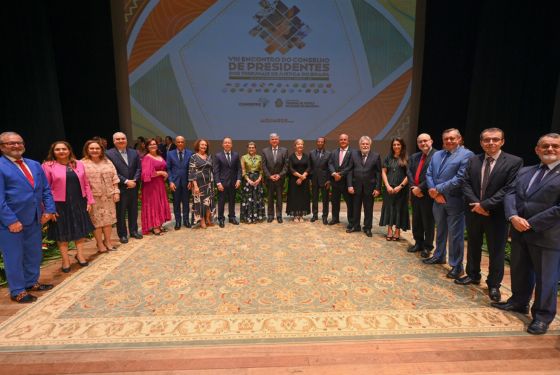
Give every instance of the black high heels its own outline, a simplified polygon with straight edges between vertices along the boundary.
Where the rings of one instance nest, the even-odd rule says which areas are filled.
[[[75,255],[75,258],[78,263],[81,267],[85,267],[89,265],[89,262],[85,261],[86,262],[80,262],[80,260],[79,260],[77,255]]]

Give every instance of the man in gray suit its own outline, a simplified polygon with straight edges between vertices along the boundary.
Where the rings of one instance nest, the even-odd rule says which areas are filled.
[[[283,147],[279,147],[279,136],[275,133],[271,133],[269,137],[270,146],[262,150],[263,166],[263,170],[265,175],[268,194],[267,222],[272,222],[275,215],[275,210],[274,201],[276,198],[276,215],[278,223],[282,223],[282,195],[284,184],[284,178],[287,172],[288,166],[288,150]]]
[[[324,225],[328,224],[329,198],[329,189],[330,185],[328,164],[331,153],[325,149],[325,137],[319,137],[316,141],[317,148],[310,152],[311,168],[312,198],[312,215],[311,222],[318,220],[318,211],[319,191],[322,196],[322,220]]]

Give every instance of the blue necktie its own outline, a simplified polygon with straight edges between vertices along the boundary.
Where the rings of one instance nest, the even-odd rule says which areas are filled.
[[[440,166],[438,170],[438,176],[443,171],[443,167],[444,167],[446,162],[451,154],[449,151],[445,151],[444,154],[444,156],[441,162]]]
[[[531,195],[533,192],[539,188],[543,179],[544,173],[548,170],[548,166],[544,164],[539,168],[539,170],[531,185],[527,191],[527,195]]]

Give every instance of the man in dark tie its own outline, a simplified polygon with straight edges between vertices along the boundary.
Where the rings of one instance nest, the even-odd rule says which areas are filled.
[[[363,231],[368,237],[372,237],[372,226],[373,216],[374,198],[380,195],[381,187],[381,162],[379,154],[371,150],[371,138],[367,136],[362,136],[359,141],[360,150],[356,150],[352,152],[350,162],[351,167],[347,177],[348,191],[353,197],[353,227],[346,230],[347,233],[356,232],[360,232],[360,224],[362,205],[364,210],[364,218]]]
[[[433,208],[433,200],[428,193],[426,178],[426,171],[433,155],[437,150],[432,147],[433,141],[429,134],[423,133],[417,137],[417,146],[421,150],[410,157],[408,170],[407,171],[408,181],[411,187],[412,219],[412,230],[415,243],[407,252],[416,252],[421,251],[422,258],[428,258],[430,252],[433,248],[433,244],[435,227],[435,222],[432,210]]]
[[[464,236],[465,223],[464,212],[464,202],[462,188],[464,174],[468,161],[474,154],[469,150],[462,146],[462,138],[458,129],[452,128],[444,131],[442,137],[444,149],[434,153],[427,170],[426,177],[429,195],[434,199],[433,212],[437,227],[436,238],[436,249],[432,257],[422,261],[426,264],[444,264],[446,259],[448,236],[449,238],[449,258],[448,263],[452,267],[446,276],[452,279],[458,279],[463,274]]]
[[[241,167],[239,154],[232,150],[233,143],[231,137],[225,137],[222,144],[223,150],[215,155],[213,167],[214,179],[218,189],[218,221],[220,228],[223,228],[225,220],[224,214],[225,202],[228,201],[228,221],[233,225],[240,225],[236,218],[235,209],[235,200],[236,192],[241,184]]]
[[[2,153],[0,161],[0,248],[3,259],[5,272],[12,300],[19,303],[32,303],[38,298],[27,291],[45,291],[53,288],[52,284],[42,284],[38,282],[42,257],[42,225],[53,218],[56,211],[54,200],[48,182],[41,166],[38,162],[22,157],[25,150],[25,145],[21,136],[14,132],[5,132],[0,135],[0,149]]]
[[[491,306],[504,310],[528,314],[529,302],[534,291],[535,297],[531,310],[532,320],[527,329],[528,334],[544,334],[555,317],[557,309],[557,296],[558,286],[557,282],[560,277],[560,134],[550,133],[539,138],[535,151],[542,162],[538,165],[525,167],[520,170],[514,183],[514,187],[506,196],[504,201],[505,215],[512,224],[511,239],[512,248],[511,257],[511,284],[512,296],[505,302],[494,302]]]
[[[191,186],[188,180],[188,175],[189,161],[193,151],[186,148],[186,142],[185,138],[181,136],[176,136],[175,141],[176,149],[168,152],[166,162],[170,189],[173,194],[173,205],[175,220],[175,230],[179,230],[182,222],[186,228],[191,228],[191,224],[189,216],[189,202],[191,194]]]
[[[511,189],[516,176],[523,163],[522,159],[502,151],[501,149],[505,142],[503,130],[496,128],[490,128],[482,131],[480,135],[480,143],[484,153],[471,157],[465,172],[463,191],[466,206],[465,213],[468,238],[466,276],[456,279],[455,283],[460,285],[479,284],[481,279],[480,268],[483,236],[486,236],[489,259],[489,272],[486,280],[489,296],[494,301],[499,302],[501,298],[500,288],[504,273],[505,249],[508,225],[504,213],[503,203],[505,196]]]
[[[138,187],[137,182],[140,178],[141,172],[141,166],[140,159],[136,151],[127,147],[127,137],[123,132],[118,132],[113,135],[113,142],[115,147],[107,151],[106,155],[113,164],[115,166],[119,180],[120,200],[116,203],[117,217],[117,232],[121,243],[128,243],[126,220],[128,216],[128,229],[130,236],[140,240],[144,237],[138,231]]]
[[[312,200],[312,215],[311,222],[318,220],[318,206],[319,196],[321,193],[322,201],[322,218],[323,224],[327,224],[328,213],[329,209],[329,192],[330,182],[329,177],[328,164],[331,153],[325,149],[325,137],[319,137],[316,141],[316,149],[310,153],[311,167]]]
[[[347,134],[339,134],[339,147],[332,152],[329,161],[329,173],[331,177],[331,185],[332,189],[331,196],[332,218],[328,225],[334,225],[340,223],[339,219],[340,209],[340,201],[342,195],[346,203],[348,224],[346,229],[351,229],[354,227],[353,222],[353,197],[348,191],[348,182],[347,177],[352,167],[351,160],[352,149],[349,146],[349,139]]]
[[[269,137],[270,146],[262,150],[263,163],[263,167],[268,193],[267,222],[269,223],[273,221],[275,214],[275,206],[274,202],[276,199],[276,215],[278,223],[282,223],[282,196],[284,185],[284,181],[288,168],[288,150],[283,147],[279,147],[279,137],[276,133],[272,133]]]

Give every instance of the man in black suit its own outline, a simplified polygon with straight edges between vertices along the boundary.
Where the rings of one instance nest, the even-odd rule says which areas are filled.
[[[368,237],[372,237],[372,227],[374,198],[380,195],[381,187],[381,161],[378,153],[371,151],[371,138],[367,136],[362,136],[359,141],[360,151],[356,150],[351,153],[350,163],[351,167],[347,177],[348,191],[353,197],[353,221],[354,226],[346,231],[348,233],[360,231],[360,223],[362,204],[364,209],[364,219],[363,230]]]
[[[508,225],[504,213],[503,203],[505,196],[511,189],[516,176],[523,163],[522,159],[502,151],[501,149],[505,141],[503,130],[496,128],[490,128],[482,131],[480,135],[480,143],[484,153],[471,157],[465,171],[463,190],[466,207],[465,211],[468,239],[466,275],[455,280],[455,283],[460,285],[479,284],[481,279],[480,268],[483,236],[486,236],[489,258],[489,271],[486,282],[490,299],[498,303],[501,298],[500,288],[504,273],[505,249]]]
[[[328,167],[328,163],[331,153],[325,149],[325,137],[319,137],[316,141],[317,148],[310,153],[311,167],[312,200],[312,215],[311,222],[318,220],[318,209],[319,193],[321,193],[322,199],[322,218],[323,224],[328,224],[329,196],[329,190],[330,184]]]
[[[331,194],[332,216],[331,221],[327,224],[332,225],[339,223],[340,203],[341,196],[343,196],[347,207],[347,216],[348,222],[347,229],[351,229],[354,227],[353,222],[353,196],[348,192],[347,177],[352,167],[350,160],[351,158],[352,149],[348,146],[349,143],[348,134],[339,134],[339,146],[340,147],[331,152],[331,156],[329,160],[329,173],[331,177],[331,184],[332,190]]]
[[[408,249],[409,253],[421,251],[422,258],[428,258],[433,246],[435,226],[435,222],[432,209],[434,200],[429,196],[426,180],[426,172],[432,156],[437,150],[432,147],[433,141],[429,134],[423,133],[417,137],[417,146],[421,150],[410,157],[407,172],[408,179],[411,189],[412,217],[412,231],[415,244]]]
[[[118,132],[113,135],[113,142],[116,147],[107,151],[106,155],[113,164],[115,166],[119,180],[120,200],[116,203],[117,219],[117,232],[121,243],[128,243],[126,220],[126,216],[128,216],[128,229],[130,236],[140,240],[143,236],[138,231],[138,190],[137,181],[139,181],[141,173],[141,166],[140,159],[136,151],[127,147],[127,137],[123,132]]]
[[[288,168],[288,150],[283,147],[279,147],[279,137],[276,133],[272,133],[269,137],[270,146],[262,150],[263,165],[263,169],[265,176],[268,193],[267,222],[272,222],[275,215],[275,208],[274,201],[276,198],[276,215],[278,223],[282,223],[282,196],[284,185],[284,181]]]
[[[213,169],[214,177],[218,190],[218,224],[223,229],[225,220],[224,213],[226,198],[228,202],[228,218],[229,222],[235,225],[239,225],[235,213],[235,201],[236,191],[239,187],[241,183],[241,167],[239,154],[232,150],[232,139],[229,137],[224,137],[222,145],[224,150],[215,154]]]
[[[550,132],[539,139],[535,151],[541,161],[540,165],[521,168],[514,183],[514,187],[506,196],[504,201],[505,215],[512,225],[511,238],[512,243],[511,262],[511,284],[512,296],[505,302],[494,302],[491,306],[504,310],[527,314],[529,302],[534,290],[535,298],[531,309],[532,321],[526,331],[532,334],[544,334],[556,315],[558,283],[560,275],[560,134]]]

